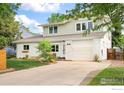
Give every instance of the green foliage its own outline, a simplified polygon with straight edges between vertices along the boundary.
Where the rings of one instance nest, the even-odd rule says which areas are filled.
[[[7,68],[16,68],[14,69],[19,70],[31,68],[40,66],[47,65],[46,63],[42,63],[38,61],[30,60],[20,60],[14,59],[10,59],[8,60],[7,61]]]
[[[118,39],[115,39],[117,44],[113,44],[116,45],[117,47],[121,47],[119,48],[124,49],[124,35],[120,35]]]
[[[48,40],[44,40],[40,42],[38,46],[38,49],[41,55],[42,59],[42,61],[47,62],[52,62],[54,59],[54,57],[51,52],[51,44]]]
[[[4,36],[4,37],[8,38],[7,41],[9,45],[14,39],[16,34],[19,30],[19,23],[15,21],[15,17],[17,9],[20,7],[20,4],[13,4],[5,3],[1,3],[0,6],[0,36]]]
[[[7,55],[7,59],[16,58],[16,55]]]
[[[93,80],[87,85],[124,85],[123,79],[124,75],[124,67],[115,67],[113,68],[107,68],[99,73],[99,74],[94,77]]]
[[[29,28],[25,27],[24,24],[20,23],[19,26],[19,30],[16,34],[15,36],[15,40],[19,40],[24,38],[22,36],[23,32],[29,32],[30,34],[30,32]]]
[[[49,24],[50,23],[54,23],[61,22],[65,20],[66,20],[66,18],[64,14],[54,13],[52,14],[51,15],[48,19]]]
[[[48,40],[44,40],[40,42],[38,47],[39,51],[43,53],[47,53],[51,52],[51,45],[49,41]]]
[[[4,36],[0,36],[0,49],[2,49],[9,43],[7,41],[9,40],[5,37]]]
[[[123,18],[124,14],[123,16],[124,12],[124,4],[118,3],[114,4],[116,3],[98,3],[100,4],[96,3],[83,3],[81,4],[76,4],[75,8],[69,11],[67,11],[68,17],[69,18],[77,19],[80,18],[87,18],[89,19],[94,18],[94,22],[96,22],[100,21],[100,24],[96,25],[94,30],[100,29],[104,27],[107,27],[109,32],[110,30],[112,33],[112,42],[113,46],[119,46],[117,42],[118,41],[120,41],[121,31],[123,29],[122,25],[124,22],[124,16]]]

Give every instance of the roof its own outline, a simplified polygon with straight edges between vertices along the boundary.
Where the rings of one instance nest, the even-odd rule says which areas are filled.
[[[66,20],[66,21],[54,23],[42,24],[38,26],[45,26],[43,27],[47,26],[60,25],[66,24],[66,23],[70,22],[70,20]]]
[[[17,41],[12,42],[14,43],[36,43],[41,41],[45,39],[46,39],[52,42],[59,42],[69,40],[79,40],[90,39],[103,38],[106,32],[92,32],[86,36],[84,36],[81,34],[71,34],[65,35],[51,36],[47,36],[43,37],[43,35],[39,35],[24,39],[19,40]]]

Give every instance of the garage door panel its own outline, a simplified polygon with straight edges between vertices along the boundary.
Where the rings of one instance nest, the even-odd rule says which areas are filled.
[[[71,60],[87,60],[92,59],[92,52],[93,50],[92,45],[92,41],[90,40],[88,41],[76,41],[72,42],[72,43],[69,47],[68,45],[66,52],[67,50],[66,54],[67,52],[67,58]]]

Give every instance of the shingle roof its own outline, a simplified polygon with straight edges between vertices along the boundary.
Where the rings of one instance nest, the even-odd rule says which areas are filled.
[[[39,35],[24,39],[19,40],[17,41],[12,42],[14,43],[36,43],[41,41],[45,39],[46,39],[52,42],[56,42],[68,40],[77,40],[90,39],[102,38],[105,34],[107,32],[92,32],[86,36],[83,36],[83,34],[75,34],[63,35],[53,36],[49,36],[43,37],[43,35]]]
[[[60,25],[65,24],[71,21],[72,20],[66,20],[66,21],[54,23],[42,24],[38,26],[47,26]]]

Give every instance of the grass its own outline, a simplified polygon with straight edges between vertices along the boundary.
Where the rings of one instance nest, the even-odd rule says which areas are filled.
[[[124,67],[114,67],[112,68],[107,68],[99,73],[94,79],[93,77],[93,80],[87,85],[124,85]]]
[[[30,60],[20,60],[8,59],[7,62],[7,68],[16,68],[14,69],[19,70],[31,68],[40,66],[47,65],[47,63],[42,63],[38,61]]]

